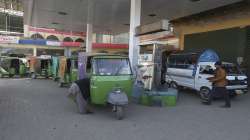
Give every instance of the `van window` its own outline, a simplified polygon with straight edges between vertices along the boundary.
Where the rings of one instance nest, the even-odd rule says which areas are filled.
[[[199,74],[211,74],[211,75],[215,73],[215,70],[209,65],[201,65],[200,68],[199,72],[201,73]]]
[[[224,64],[223,67],[226,71],[228,75],[229,74],[241,74],[242,73],[240,69],[235,65],[231,64]]]
[[[187,69],[192,69],[192,71],[195,67],[195,62],[193,61],[192,60],[189,55],[173,55],[169,57],[168,62],[168,67],[171,68]]]

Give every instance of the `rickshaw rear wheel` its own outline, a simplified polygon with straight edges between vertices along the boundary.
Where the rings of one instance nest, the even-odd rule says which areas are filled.
[[[64,87],[64,83],[60,82],[58,83],[60,84],[58,84],[60,88]]]
[[[34,73],[32,73],[31,76],[32,79],[36,79],[36,74]]]
[[[118,120],[122,120],[123,119],[125,115],[124,106],[116,106],[116,110],[115,114],[116,112],[116,117]]]

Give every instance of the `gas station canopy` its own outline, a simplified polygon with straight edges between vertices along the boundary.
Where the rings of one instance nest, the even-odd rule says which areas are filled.
[[[93,28],[94,32],[99,33],[111,33],[115,34],[129,31],[130,15],[130,0],[23,0],[24,4],[24,12],[27,14],[24,14],[24,24],[29,25],[36,27],[47,28],[53,28],[61,30],[74,31],[86,31],[86,27],[87,23],[93,24]],[[144,24],[152,23],[161,19],[167,19],[171,20],[176,19],[198,13],[219,7],[238,2],[243,0],[142,0],[142,10],[141,23]]]

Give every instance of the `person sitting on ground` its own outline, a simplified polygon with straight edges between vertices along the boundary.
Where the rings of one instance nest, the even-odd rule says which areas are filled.
[[[84,79],[78,80],[73,83],[69,89],[69,93],[68,97],[73,99],[77,106],[79,113],[84,114],[86,114],[93,113],[91,108],[90,107],[89,103],[90,97],[90,79],[86,79],[88,78]]]

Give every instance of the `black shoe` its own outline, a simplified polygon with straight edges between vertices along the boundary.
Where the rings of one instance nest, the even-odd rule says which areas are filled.
[[[87,110],[85,114],[93,114],[94,112],[90,110]]]
[[[207,102],[202,102],[203,105],[211,105],[211,103]]]
[[[220,107],[222,108],[231,108],[231,105],[224,105],[222,106]]]

